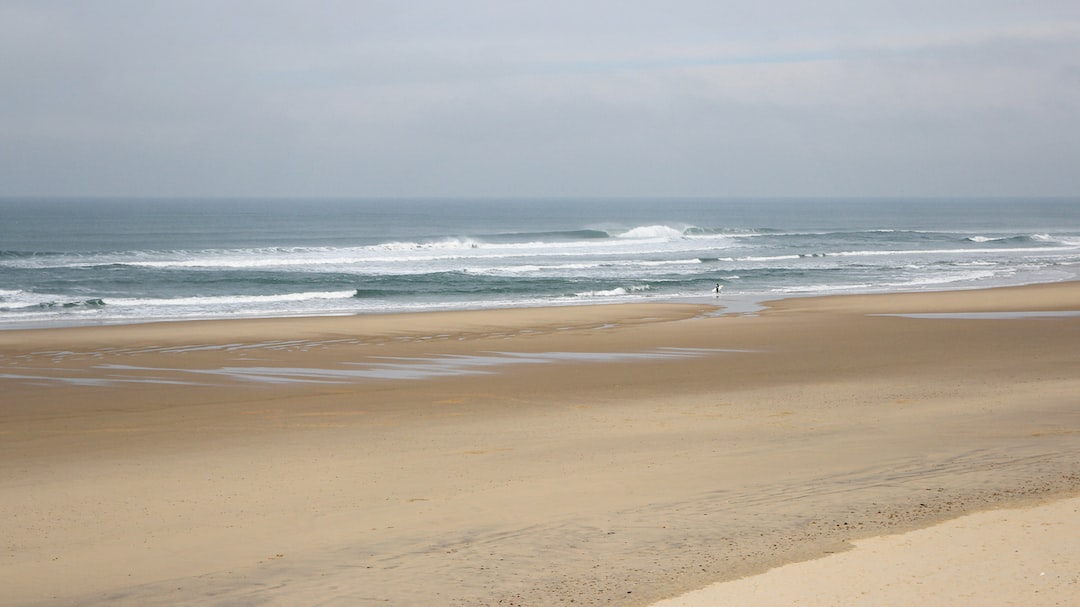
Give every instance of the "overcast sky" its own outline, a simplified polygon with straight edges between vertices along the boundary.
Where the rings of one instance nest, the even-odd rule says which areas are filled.
[[[265,196],[953,196],[1080,195],[1080,1],[1013,0],[539,1],[306,1],[0,0],[0,195]]]

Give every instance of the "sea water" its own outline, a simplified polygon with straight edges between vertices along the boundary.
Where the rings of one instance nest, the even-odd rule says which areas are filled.
[[[142,322],[163,320],[349,314],[654,301],[742,302],[809,294],[958,289],[1076,279],[1080,263],[1080,199],[907,200],[901,199],[726,200],[645,198],[639,199],[436,200],[206,199],[0,199],[0,328]]]

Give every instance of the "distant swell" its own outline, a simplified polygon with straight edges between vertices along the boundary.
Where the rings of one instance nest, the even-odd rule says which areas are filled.
[[[546,241],[566,241],[579,240],[602,239],[610,238],[611,234],[602,230],[582,229],[580,230],[502,233],[496,234],[486,238],[497,241],[519,241],[524,242],[537,240]],[[481,241],[486,237],[480,237]]]
[[[64,255],[64,253],[47,251],[39,252],[11,250],[0,250],[0,259],[14,259],[33,258],[54,257]]]

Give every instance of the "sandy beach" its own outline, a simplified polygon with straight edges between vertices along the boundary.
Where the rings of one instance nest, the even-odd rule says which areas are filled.
[[[959,604],[978,605],[1074,605],[1080,592],[1080,529],[1080,498],[1075,497],[1023,509],[1002,509],[976,513],[927,528],[900,534],[854,541],[855,549],[805,562],[788,564],[761,574],[721,583],[674,598],[655,603],[653,607],[703,607],[721,605],[752,607],[781,605],[826,607],[892,605],[946,606]]]
[[[789,299],[752,316],[718,314],[714,305],[670,303],[392,315],[191,322],[0,332],[0,605],[649,605],[721,582],[745,583],[764,573],[806,605],[858,603],[817,601],[837,588],[805,585],[797,567],[820,566],[843,573],[869,561],[944,568],[963,562],[996,562],[1021,549],[1033,564],[1056,542],[1077,545],[1076,502],[1080,479],[1080,314],[1080,282],[987,290]],[[913,578],[899,575],[852,592],[910,591],[868,604],[926,604]],[[1047,525],[1054,536],[1020,533],[975,550],[949,552],[935,547],[992,538],[991,530],[1014,530]],[[966,602],[958,580],[930,593],[944,605]],[[1026,605],[1056,604],[1032,584],[1016,590]],[[879,541],[918,547],[912,558],[891,562],[899,550]],[[937,544],[918,544],[903,532],[937,532]],[[1036,506],[1037,523],[1001,509]],[[1076,588],[1076,560],[1062,583]]]

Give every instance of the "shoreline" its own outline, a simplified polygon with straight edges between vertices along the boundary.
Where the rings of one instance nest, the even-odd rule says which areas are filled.
[[[245,319],[0,331],[0,385],[7,393],[0,423],[0,516],[15,522],[0,568],[12,591],[0,604],[199,603],[214,600],[390,601],[395,604],[550,604],[573,597],[578,604],[640,605],[848,547],[850,541],[927,526],[971,512],[1075,494],[1080,487],[1080,378],[1075,378],[1080,318],[929,319],[875,314],[1080,310],[1080,283],[1048,283],[999,289],[796,298],[770,302],[759,315],[709,314],[714,305],[660,303],[273,319]]]
[[[223,321],[285,321],[320,318],[380,317],[419,314],[487,313],[508,310],[539,310],[620,306],[647,306],[692,305],[710,306],[721,314],[755,314],[767,309],[771,303],[789,300],[870,297],[905,295],[925,295],[957,292],[961,293],[1033,287],[1078,282],[1076,277],[1047,282],[1043,281],[1014,283],[1010,282],[990,286],[970,285],[938,290],[909,290],[868,292],[854,291],[837,294],[822,292],[768,293],[724,293],[718,296],[701,295],[693,296],[665,297],[618,302],[583,302],[522,306],[430,309],[405,311],[334,312],[322,314],[309,314],[303,313],[265,316],[213,317],[200,317],[173,319],[159,319],[61,322],[52,320],[0,324],[0,334],[10,331],[27,331],[122,327],[148,324],[153,325],[170,323],[197,323]],[[1071,266],[1073,275],[1080,275],[1080,267]]]
[[[404,319],[433,319],[420,325],[429,328],[456,316],[467,317],[489,316],[501,319],[506,326],[517,326],[523,320],[519,317],[533,312],[543,316],[563,316],[575,322],[579,319],[595,319],[598,323],[605,318],[603,312],[624,309],[696,309],[699,316],[719,317],[741,315],[753,316],[774,309],[801,309],[799,302],[810,301],[813,308],[829,308],[835,311],[862,311],[868,314],[938,314],[994,312],[1025,312],[1078,311],[1073,304],[1028,300],[1024,292],[1057,291],[1068,285],[1080,284],[1080,280],[931,291],[906,291],[871,293],[821,294],[779,294],[774,297],[761,295],[729,305],[724,299],[727,295],[666,300],[548,306],[434,310],[399,312],[223,318],[206,318],[24,327],[0,327],[0,346],[18,341],[17,337],[48,335],[57,332],[71,332],[75,335],[100,331],[118,331],[130,334],[144,328],[151,332],[166,334],[184,333],[189,326],[201,333],[201,327],[212,326],[245,325],[262,329],[276,325],[275,331],[285,328],[291,335],[297,332],[291,328],[310,324],[313,331],[342,324],[357,325],[361,331],[382,323],[401,328]],[[976,295],[994,293],[993,299],[973,304],[967,294]],[[62,342],[69,338],[63,337],[51,341]],[[456,323],[449,323],[449,330],[454,330]],[[588,310],[602,311],[592,315]]]

